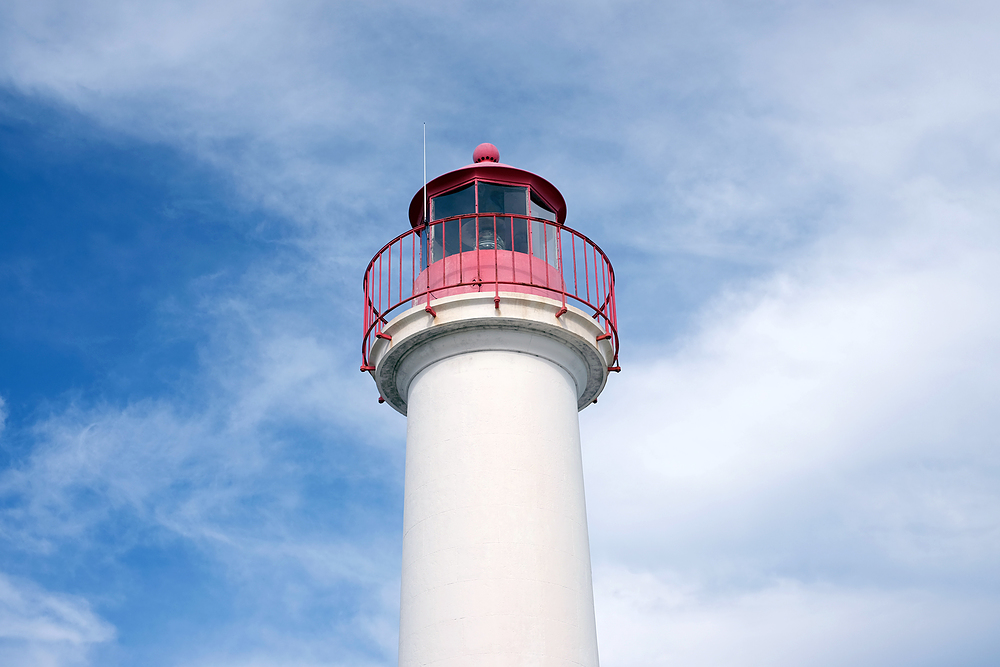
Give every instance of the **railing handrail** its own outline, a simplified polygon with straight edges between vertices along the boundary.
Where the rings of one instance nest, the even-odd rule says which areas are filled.
[[[614,270],[605,252],[587,236],[563,224],[522,214],[480,212],[450,216],[407,230],[384,245],[373,257],[366,269],[363,282],[364,296],[364,315],[362,349],[362,371],[374,370],[367,359],[374,339],[388,323],[388,314],[407,304],[415,304],[424,296],[430,311],[434,292],[466,288],[481,288],[493,284],[496,302],[499,308],[501,286],[510,286],[515,293],[520,288],[542,290],[562,298],[564,313],[568,299],[593,311],[592,317],[600,320],[613,345],[614,355],[610,368],[616,371],[619,347],[614,286]],[[446,253],[448,222],[476,220],[476,248],[464,248],[461,239],[462,224],[457,225],[459,248],[457,252]],[[458,260],[460,268],[457,282],[446,282],[446,263],[451,257],[477,253],[476,279],[463,282],[462,259]],[[496,219],[504,219],[514,237],[514,219],[523,220],[527,250],[500,250],[501,230]],[[479,247],[480,219],[490,219],[494,237],[492,249]],[[439,226],[445,231],[441,241],[442,258],[432,260],[434,248],[429,241],[429,230]],[[515,253],[528,256],[528,281],[517,280]],[[482,280],[481,254],[493,252],[493,279]],[[511,253],[511,280],[501,279],[500,252]],[[563,234],[570,235],[572,274],[567,276],[566,254],[563,250]],[[545,284],[535,282],[534,269],[535,260],[541,260],[546,266]],[[539,256],[533,243],[537,223],[544,226],[541,239],[545,256]],[[442,263],[441,283],[431,286],[430,269]],[[582,246],[582,259],[584,294],[581,296],[578,250]],[[550,235],[556,250],[555,265],[548,256]],[[550,283],[551,269],[559,275],[561,285],[555,288]],[[419,275],[426,275],[427,285],[421,290],[415,281]],[[410,249],[409,261],[404,261],[403,249]],[[404,267],[410,269],[409,281],[404,281]],[[596,304],[591,301],[591,288],[596,296]],[[568,277],[572,277],[573,285],[570,290]],[[393,276],[393,261],[398,264]],[[395,258],[392,249],[397,247]]]

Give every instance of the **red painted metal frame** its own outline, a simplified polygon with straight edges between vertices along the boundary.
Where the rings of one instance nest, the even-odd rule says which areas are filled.
[[[431,301],[445,294],[480,292],[492,288],[495,306],[500,308],[500,291],[540,294],[561,300],[563,306],[556,316],[564,315],[568,303],[579,307],[601,323],[605,333],[596,340],[611,340],[615,356],[608,370],[620,371],[616,364],[619,350],[613,268],[605,253],[586,236],[562,224],[522,215],[483,213],[461,215],[435,221],[403,233],[385,245],[368,264],[364,279],[364,314],[361,371],[375,370],[369,360],[371,346],[377,338],[390,338],[382,331],[392,316],[422,302],[428,315],[437,317]],[[448,253],[445,225],[452,223],[458,226],[458,244],[462,249],[462,224],[476,219],[476,244],[485,220],[494,233],[493,248]],[[527,228],[528,253],[497,249],[500,226],[509,224],[513,239],[517,219]],[[429,243],[431,229],[441,226],[441,259],[431,257],[434,250]],[[550,259],[548,240],[554,237],[556,257]],[[463,263],[475,260],[475,277],[467,278],[474,268]],[[540,240],[544,249],[537,255],[535,243]],[[455,275],[448,277],[448,263]],[[539,240],[534,238],[538,230],[542,230]],[[455,256],[459,269],[454,272]],[[518,263],[528,265],[518,270]]]

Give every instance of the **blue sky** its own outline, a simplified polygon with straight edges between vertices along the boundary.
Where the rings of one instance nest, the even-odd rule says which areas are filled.
[[[359,366],[362,273],[373,252],[407,227],[406,208],[421,179],[421,123],[427,122],[429,175],[463,166],[483,140],[498,144],[503,161],[543,174],[567,197],[569,224],[599,242],[617,267],[623,371],[581,416],[601,658],[605,666],[994,665],[1000,658],[1000,232],[999,11],[986,2],[421,3],[223,2],[7,1],[0,9],[0,663],[6,665],[382,666],[395,664],[405,422],[384,405]]]

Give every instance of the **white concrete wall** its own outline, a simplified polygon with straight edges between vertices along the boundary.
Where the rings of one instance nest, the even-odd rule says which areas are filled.
[[[435,360],[414,375],[407,392],[407,437],[399,665],[403,667],[598,667],[598,658],[577,409],[579,388],[568,368],[573,363],[508,350],[471,351]],[[575,355],[566,349],[566,360]]]

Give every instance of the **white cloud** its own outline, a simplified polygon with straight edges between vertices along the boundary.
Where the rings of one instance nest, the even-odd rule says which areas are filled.
[[[214,643],[184,646],[189,657],[220,663],[244,654],[248,662],[273,653],[287,660],[330,662],[332,656],[349,655],[355,664],[395,651],[394,621],[398,602],[398,571],[395,527],[387,534],[382,496],[400,471],[403,423],[379,408],[368,378],[357,371],[355,346],[346,349],[321,328],[327,316],[305,317],[282,297],[284,284],[291,279],[299,289],[309,288],[309,278],[274,275],[265,269],[249,272],[239,289],[222,294],[208,291],[200,312],[183,314],[208,334],[197,374],[178,381],[175,394],[118,405],[81,400],[39,419],[19,436],[31,438],[32,449],[0,473],[0,530],[8,550],[78,567],[97,561],[126,569],[134,549],[170,550],[180,540],[183,553],[195,552],[245,606],[237,627],[219,627]],[[101,603],[118,613],[130,594],[116,579]],[[325,622],[337,604],[340,621]]]
[[[607,665],[704,664],[975,664],[998,649],[990,638],[1000,618],[995,564],[1000,558],[1000,278],[1000,247],[987,219],[936,218],[940,208],[925,200],[924,217],[891,238],[878,234],[826,242],[778,275],[718,299],[686,341],[665,354],[647,346],[608,387],[598,406],[583,413],[588,493],[604,656]]]
[[[588,491],[604,663],[617,666],[668,664],[983,664],[996,654],[1000,544],[1000,237],[995,222],[1000,203],[994,188],[998,162],[980,143],[997,133],[992,79],[995,46],[965,6],[944,21],[922,9],[907,17],[863,7],[795,14],[748,50],[743,68],[754,95],[772,108],[759,122],[775,127],[792,164],[830,184],[831,200],[815,214],[827,229],[791,252],[782,250],[771,274],[739,282],[706,303],[680,339],[656,341],[652,333],[665,320],[653,312],[640,349],[629,352],[629,330],[623,331],[623,374],[613,379],[597,407],[583,413]],[[722,191],[723,204],[741,201]]]
[[[11,667],[60,667],[88,663],[87,654],[92,646],[111,641],[115,638],[115,628],[92,612],[88,601],[72,596],[48,592],[28,582],[0,574],[0,662]]]
[[[978,249],[971,238],[965,253],[956,256],[943,237],[935,247],[941,256],[905,257],[913,249],[878,246],[867,260],[857,255],[807,258],[800,267],[722,301],[707,317],[703,327],[681,350],[651,365],[639,364],[611,386],[602,401],[604,419],[585,412],[599,472],[609,469],[697,484],[696,496],[759,492],[790,477],[901,455],[962,457],[988,454],[983,437],[992,435],[996,424],[985,406],[991,404],[1000,357],[996,352],[1000,299],[997,295],[999,253],[990,245]],[[656,493],[673,493],[655,484]]]
[[[16,90],[67,105],[120,135],[173,146],[229,176],[242,199],[280,213],[292,234],[303,229],[312,237],[337,228],[339,244],[353,247],[358,239],[379,245],[383,234],[370,224],[373,211],[403,228],[411,183],[419,185],[420,123],[411,113],[425,93],[427,70],[412,54],[410,40],[380,40],[374,32],[409,30],[426,22],[443,10],[403,4],[361,12],[347,3],[277,2],[273,0],[193,2],[146,2],[140,7],[114,0],[7,2],[0,12],[0,77]],[[385,209],[385,192],[399,190],[397,211]],[[411,169],[386,169],[387,163],[398,164],[404,155],[411,158]]]
[[[671,665],[704,666],[770,665],[774,667],[903,664],[907,665],[980,664],[997,646],[993,636],[1000,607],[994,596],[973,593],[961,600],[922,590],[887,591],[874,588],[845,589],[824,584],[805,584],[793,581],[772,581],[754,590],[736,593],[718,591],[669,574],[635,573],[622,569],[598,570],[597,587],[602,663],[612,667],[643,665],[651,667]]]
[[[353,442],[324,441],[323,428],[305,427],[310,438],[319,438],[313,451],[286,437],[275,436],[271,429],[324,421],[323,414],[309,414],[305,403],[292,412],[278,413],[253,388],[250,400],[218,403],[202,414],[185,414],[165,402],[140,402],[119,410],[108,406],[87,410],[71,409],[36,426],[34,451],[24,465],[6,470],[0,478],[0,494],[5,504],[0,523],[7,549],[79,568],[95,562],[123,567],[134,549],[167,549],[179,538],[197,550],[246,607],[236,627],[218,627],[212,643],[186,645],[183,651],[193,659],[216,654],[222,642],[226,652],[209,661],[224,665],[228,659],[245,654],[248,664],[272,653],[307,664],[310,654],[329,665],[330,656],[349,655],[360,665],[374,653],[393,654],[395,646],[394,623],[398,602],[398,576],[394,535],[386,535],[380,508],[326,500],[310,495],[309,487],[320,484],[338,496],[342,487],[360,489],[366,496],[384,485],[377,477],[384,454]],[[111,581],[103,604],[116,611],[126,602],[121,582]],[[274,389],[276,395],[302,389],[294,382]],[[331,605],[341,605],[336,622],[326,620]],[[251,641],[254,651],[236,648]],[[396,594],[384,595],[387,586]]]

